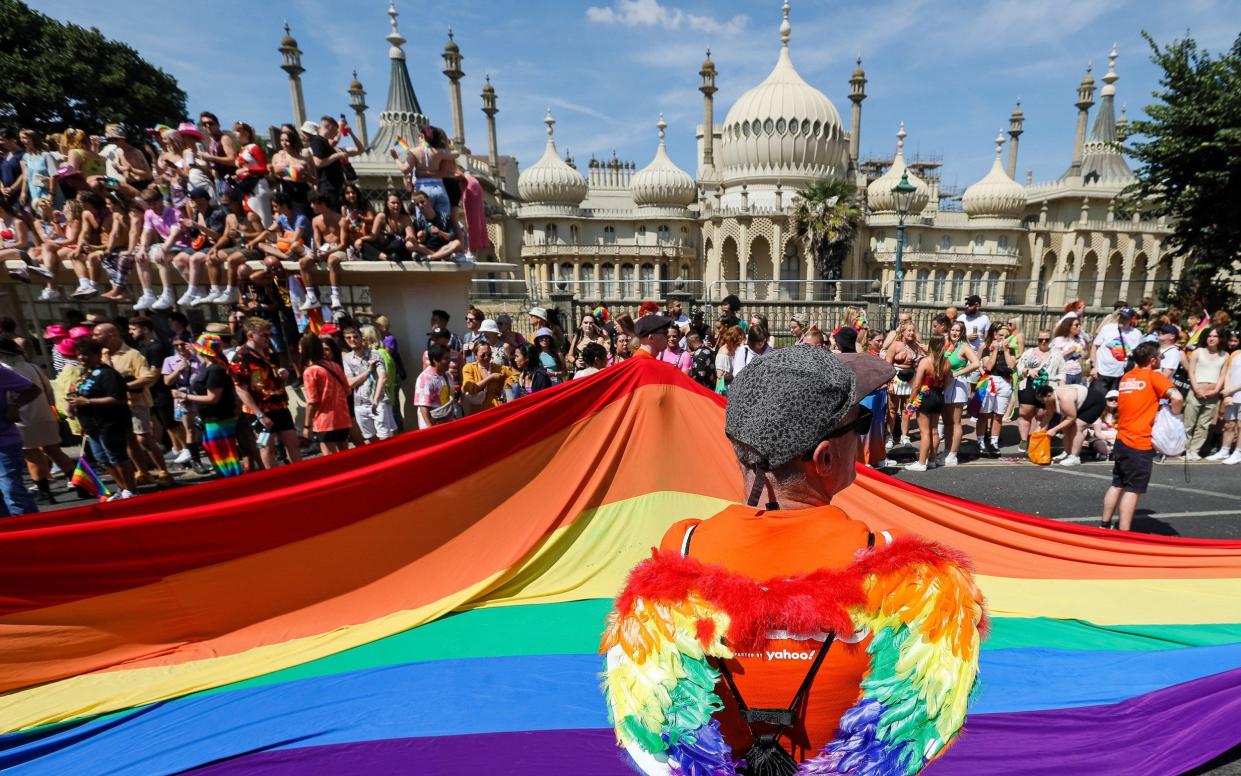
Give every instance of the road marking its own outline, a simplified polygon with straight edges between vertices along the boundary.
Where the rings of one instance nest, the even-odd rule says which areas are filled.
[[[1135,515],[1135,519],[1140,518],[1165,519],[1169,518],[1232,515],[1241,516],[1241,510],[1216,510],[1212,511],[1183,512],[1175,513],[1156,513]],[[1080,523],[1097,522],[1102,520],[1102,515],[1097,516],[1062,518],[1052,518],[1060,521]]]
[[[1148,487],[1173,490],[1185,493],[1190,493],[1241,502],[1241,495],[1191,488],[1181,486],[1151,483]],[[1078,471],[1070,471],[1065,467],[1049,466],[1045,470],[1061,474],[1105,480],[1111,482],[1111,476]]]

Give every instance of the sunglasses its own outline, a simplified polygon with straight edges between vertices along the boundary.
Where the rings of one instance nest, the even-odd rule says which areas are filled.
[[[873,411],[868,408],[862,407],[859,411],[858,415],[856,419],[838,427],[829,432],[823,439],[828,440],[840,437],[851,432],[859,435],[863,435],[869,432],[873,421]]]
[[[1050,342],[1050,338],[1043,338],[1041,337],[1036,341],[1041,342]]]

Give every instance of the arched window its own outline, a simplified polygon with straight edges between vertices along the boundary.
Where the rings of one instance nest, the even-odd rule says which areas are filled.
[[[662,244],[670,242],[670,227],[666,225],[660,225],[657,230],[657,241]]]
[[[647,263],[641,265],[639,277],[640,281],[640,296],[644,299],[654,299],[657,294],[655,279],[655,268],[653,264]]]
[[[973,295],[977,294],[981,295],[980,290],[982,275],[981,271],[975,271],[970,273],[969,290],[969,294]]]
[[[606,299],[615,296],[616,292],[614,281],[615,277],[614,265],[605,262],[600,269],[600,276],[601,296]]]
[[[615,227],[611,226],[605,226],[603,231],[604,233],[604,243],[615,243],[616,239]]]
[[[988,273],[986,282],[987,290],[985,295],[985,301],[989,304],[999,303],[1004,301],[998,298],[999,286],[999,274],[995,272]]]
[[[1007,235],[1001,235],[998,239],[998,246],[999,250],[1003,251],[1007,251],[1009,247],[1009,241]]]
[[[973,237],[973,245],[974,253],[979,253],[983,251],[985,244],[984,235],[978,234]]]
[[[579,241],[579,227],[576,225],[570,225],[570,242],[573,244],[577,244]]]
[[[561,291],[565,291],[571,288],[570,283],[573,279],[573,264],[566,262],[559,265],[558,282],[558,286]]]
[[[925,269],[917,270],[915,286],[915,301],[927,301],[929,271]]]
[[[963,274],[960,270],[952,272],[951,289],[951,298],[954,300],[959,300],[964,298],[963,289]]]
[[[638,227],[636,235],[636,244],[641,245],[646,244],[646,240],[647,230],[645,225],[643,225]]]
[[[588,299],[600,296],[600,290],[594,285],[595,275],[595,269],[593,264],[587,263],[581,265],[580,276],[582,281],[579,296]]]
[[[558,242],[558,228],[556,224],[547,224],[545,228],[545,239],[547,243],[554,243]]]
[[[936,270],[934,278],[934,299],[937,301],[945,301],[946,283],[946,272],[943,270]]]
[[[633,297],[636,290],[634,286],[635,272],[635,267],[631,264],[623,264],[620,268],[619,278],[620,282],[620,298],[629,299]]]
[[[947,252],[951,250],[952,246],[951,236],[947,235],[941,235],[939,242],[939,250],[942,252]]]

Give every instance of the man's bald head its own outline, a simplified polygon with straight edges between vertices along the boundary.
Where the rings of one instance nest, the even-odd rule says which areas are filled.
[[[95,340],[110,350],[115,352],[123,343],[118,329],[113,323],[100,323],[95,326],[92,333]]]

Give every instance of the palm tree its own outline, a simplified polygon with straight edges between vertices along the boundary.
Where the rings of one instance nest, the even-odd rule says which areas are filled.
[[[833,179],[822,179],[811,183],[800,192],[792,216],[793,233],[814,258],[816,274],[820,280],[841,280],[843,262],[851,250],[861,212],[857,204],[855,186],[845,180]]]

